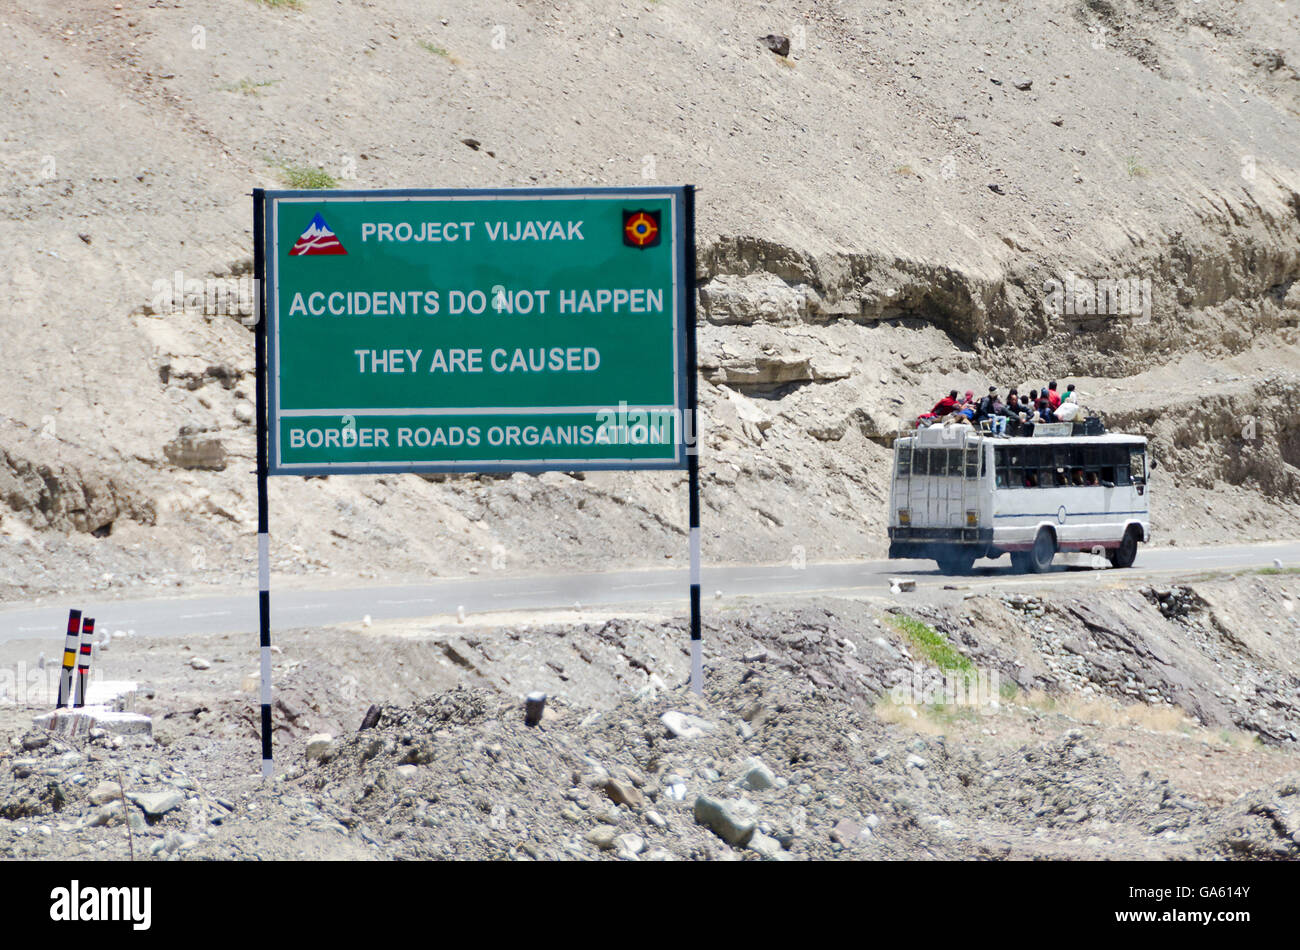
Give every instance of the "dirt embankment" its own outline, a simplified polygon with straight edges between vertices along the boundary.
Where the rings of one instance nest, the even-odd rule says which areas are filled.
[[[100,737],[69,741],[30,731],[30,709],[0,705],[0,854],[12,857],[125,857],[129,844],[148,859],[332,857],[337,858],[766,859],[857,858],[1295,858],[1300,855],[1300,669],[1294,656],[1296,575],[1265,574],[1148,588],[1107,587],[1079,597],[1066,588],[981,592],[956,590],[862,602],[735,607],[710,612],[706,635],[708,674],[702,701],[688,693],[684,625],[652,616],[560,623],[301,631],[278,638],[275,722],[280,779],[259,783],[252,651],[233,639],[115,641],[102,659],[107,670],[142,681],[141,708],[154,716],[156,743]],[[540,689],[550,694],[544,720],[534,729],[523,724],[522,694]],[[0,647],[8,664],[32,645]],[[121,782],[131,803],[124,809],[110,784]],[[379,715],[358,730],[372,703]]]

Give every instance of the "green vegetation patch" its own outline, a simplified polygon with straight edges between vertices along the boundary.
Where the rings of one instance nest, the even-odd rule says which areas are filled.
[[[890,621],[911,643],[917,652],[943,672],[972,675],[976,672],[970,661],[953,647],[944,636],[927,623],[904,614],[890,614]]]

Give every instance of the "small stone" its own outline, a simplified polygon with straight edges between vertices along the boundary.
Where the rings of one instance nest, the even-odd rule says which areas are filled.
[[[585,836],[587,841],[602,850],[608,850],[614,848],[617,829],[612,826],[603,824],[595,827]]]
[[[759,41],[765,45],[768,49],[780,56],[784,57],[788,57],[790,50],[790,41],[787,36],[779,34],[769,34],[759,38]]]
[[[1014,81],[1014,86],[1017,90],[1024,91],[1028,91],[1032,88],[1033,80],[1029,78],[1022,78]]]
[[[622,859],[633,859],[645,849],[644,839],[634,833],[626,833],[618,836],[614,839],[614,846],[618,856]]]
[[[332,736],[326,732],[310,736],[306,742],[306,758],[310,761],[327,762],[334,757],[335,749]]]
[[[395,771],[401,777],[408,779],[415,777],[418,772],[418,766],[411,764],[405,764],[396,766]]]
[[[747,789],[756,791],[770,789],[775,786],[775,776],[767,766],[760,760],[756,758],[750,758],[746,764],[746,770],[740,782],[741,786]]]
[[[773,861],[788,861],[793,859],[782,847],[779,840],[756,831],[748,843],[748,848],[759,854],[764,860]]]
[[[211,662],[204,658],[195,656],[191,659],[189,664],[192,669],[201,671],[211,669]]]
[[[661,720],[670,733],[676,738],[691,739],[698,739],[714,729],[714,725],[704,719],[677,711],[668,711],[661,716]]]
[[[745,847],[753,836],[756,826],[752,819],[742,814],[743,806],[742,802],[715,799],[701,794],[696,798],[693,811],[696,822],[709,829],[735,847]]]
[[[906,761],[906,766],[909,768],[924,769],[927,765],[927,761],[919,755],[913,754],[909,754]]]
[[[889,578],[891,592],[908,592],[916,590],[916,581],[913,579],[899,578]]]
[[[830,835],[832,840],[846,847],[853,846],[859,844],[861,838],[871,833],[866,831],[855,821],[851,819],[845,818],[835,824]]]
[[[646,819],[649,823],[658,828],[663,829],[667,828],[667,823],[663,816],[654,810],[650,810],[645,813]]]
[[[631,784],[610,778],[605,782],[604,789],[609,798],[617,804],[621,804],[638,811],[644,806],[644,797],[641,791]]]
[[[101,781],[89,794],[87,798],[92,804],[101,805],[111,802],[120,800],[122,796],[122,789],[118,783],[109,781]]]

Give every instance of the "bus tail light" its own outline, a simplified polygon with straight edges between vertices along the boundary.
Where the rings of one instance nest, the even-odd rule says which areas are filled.
[[[974,527],[978,525],[978,510],[966,510],[966,524],[970,527]]]
[[[898,521],[900,525],[910,525],[910,509],[904,508],[898,509]]]

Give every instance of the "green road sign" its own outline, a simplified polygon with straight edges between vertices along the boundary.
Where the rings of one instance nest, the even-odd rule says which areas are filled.
[[[266,229],[269,463],[270,474],[677,468],[686,465],[688,290],[685,190],[681,188],[573,190],[267,191]]]

